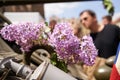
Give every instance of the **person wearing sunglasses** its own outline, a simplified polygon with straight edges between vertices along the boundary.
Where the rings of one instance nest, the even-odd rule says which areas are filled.
[[[90,34],[93,39],[95,45],[98,50],[98,57],[96,58],[96,62],[92,68],[85,67],[89,70],[86,70],[86,73],[89,73],[87,74],[90,78],[92,77],[95,69],[100,66],[104,64],[106,59],[114,55],[116,55],[117,48],[120,40],[120,28],[118,26],[111,24],[102,25],[98,24],[97,18],[95,12],[91,10],[85,10],[81,12],[80,15],[80,21],[84,27],[88,28],[91,31]],[[93,79],[89,79],[91,80]]]
[[[116,52],[120,39],[120,28],[118,26],[110,24],[104,25],[99,25],[97,20],[96,15],[93,11],[89,10],[86,10],[80,13],[80,21],[83,25],[85,27],[89,29],[90,29],[91,33],[90,34],[92,37],[96,47],[98,50],[98,56],[100,57],[107,58],[116,54]]]

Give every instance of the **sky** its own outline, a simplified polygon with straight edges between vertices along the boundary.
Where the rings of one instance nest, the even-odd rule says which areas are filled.
[[[78,2],[71,2],[57,3],[49,3],[44,5],[44,8],[46,21],[49,21],[49,18],[52,16],[57,16],[61,18],[69,18],[67,19],[72,18],[78,18],[80,13],[81,12],[86,9],[88,9],[92,10],[96,13],[98,21],[101,21],[102,17],[103,16],[108,14],[107,10],[105,9],[104,8],[103,3],[102,5],[102,1],[80,1]],[[111,0],[114,6],[115,10],[115,15],[116,17],[120,16],[120,0]]]

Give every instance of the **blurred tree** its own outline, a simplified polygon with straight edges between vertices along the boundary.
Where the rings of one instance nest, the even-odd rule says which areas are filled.
[[[104,7],[108,12],[112,17],[114,13],[114,7],[111,1],[112,0],[103,0],[103,3]]]

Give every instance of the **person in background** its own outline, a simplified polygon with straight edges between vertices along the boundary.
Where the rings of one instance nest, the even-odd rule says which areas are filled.
[[[116,55],[117,48],[120,40],[120,28],[115,25],[111,24],[103,25],[98,24],[97,18],[95,13],[94,12],[94,11],[89,10],[85,10],[81,12],[80,15],[80,21],[84,27],[88,28],[90,30],[90,34],[93,40],[95,45],[98,50],[98,58],[97,56],[96,61],[94,65],[92,66],[85,66],[84,64],[83,68],[84,72],[85,72],[89,79],[87,80],[95,80],[94,73],[94,72],[98,67],[103,65],[105,64],[105,60],[110,57],[114,55]]]
[[[114,25],[118,25],[116,24],[120,23],[120,17],[119,17],[114,20],[112,20],[112,16],[108,15],[104,16],[102,18],[102,25],[113,24]]]
[[[112,23],[117,25],[119,22],[120,24],[120,17],[118,17],[118,18],[112,21]],[[118,25],[119,27],[120,27],[120,25]]]
[[[83,37],[85,35],[89,35],[90,31],[84,27],[82,26],[80,22],[75,21],[73,25],[72,23],[72,27],[74,35],[78,37],[79,38]]]
[[[67,67],[69,71],[68,75],[69,74],[70,74],[75,77],[79,80],[79,79],[82,80],[88,80],[88,78],[86,74],[84,72],[82,66],[84,65],[82,63],[79,63],[75,64],[69,64]],[[84,36],[87,35],[89,35],[89,30],[85,29],[80,23],[81,22],[78,22],[77,18],[75,21],[75,19],[71,22],[73,23],[69,22],[71,23],[71,27],[73,31],[74,35],[80,39]]]
[[[96,15],[93,11],[89,10],[86,10],[80,13],[80,21],[86,28],[90,29],[91,33],[90,34],[92,37],[95,45],[98,50],[98,56],[103,58],[107,58],[116,54],[116,52],[120,39],[120,28],[115,25],[110,24],[104,25],[99,25],[97,20]]]
[[[53,19],[54,20],[50,20],[49,25],[49,26],[51,30],[52,33],[55,26],[57,23],[57,21]]]
[[[112,24],[112,16],[108,15],[104,16],[102,18],[102,23],[103,25]]]

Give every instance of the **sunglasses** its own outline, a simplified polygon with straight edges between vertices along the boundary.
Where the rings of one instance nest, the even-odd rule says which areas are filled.
[[[85,21],[89,18],[86,17],[82,19],[81,18],[80,22]]]

